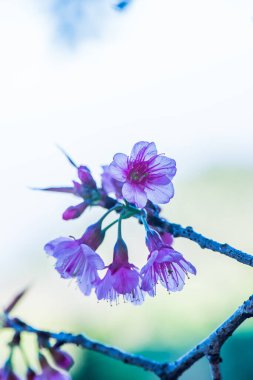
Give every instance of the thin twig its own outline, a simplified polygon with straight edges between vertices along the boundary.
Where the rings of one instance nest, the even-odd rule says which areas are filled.
[[[162,363],[157,362],[139,355],[130,354],[113,347],[108,346],[92,340],[81,334],[75,335],[63,332],[57,333],[34,328],[19,319],[10,317],[7,313],[3,315],[3,327],[10,328],[19,333],[26,332],[35,334],[39,337],[50,339],[54,339],[58,345],[67,344],[73,344],[80,347],[100,353],[125,363],[133,365],[154,373],[163,380],[176,380],[183,373],[202,357],[206,356],[211,364],[212,375],[214,380],[221,380],[221,375],[219,366],[220,360],[220,350],[224,343],[243,322],[247,319],[253,317],[253,294],[249,299],[242,304],[235,312],[204,340],[176,361],[171,363],[166,362]]]
[[[133,365],[155,373],[159,372],[161,365],[160,363],[146,358],[140,355],[131,354],[118,349],[114,347],[108,346],[99,342],[94,341],[88,338],[82,334],[75,335],[70,333],[62,332],[58,333],[35,328],[32,326],[17,318],[12,318],[5,313],[4,322],[4,327],[10,328],[19,333],[25,332],[35,334],[39,337],[41,337],[44,339],[54,339],[58,345],[69,344],[73,344],[80,347],[103,354],[107,356],[123,362],[127,364]]]

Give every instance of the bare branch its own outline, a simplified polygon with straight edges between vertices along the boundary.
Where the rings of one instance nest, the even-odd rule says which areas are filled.
[[[191,240],[195,242],[202,248],[210,249],[210,250],[218,252],[236,260],[246,265],[253,266],[253,256],[249,254],[239,250],[225,243],[220,243],[208,238],[207,238],[200,234],[194,231],[192,227],[187,227],[185,228],[178,224],[171,223],[163,219],[155,217],[157,218],[151,218],[151,224],[160,226],[164,230],[171,233],[175,237],[183,237]]]
[[[249,299],[242,304],[230,317],[226,320],[213,332],[204,340],[180,358],[175,362],[170,364],[170,371],[169,376],[165,377],[167,379],[175,379],[179,376],[187,369],[191,367],[196,361],[205,356],[209,357],[219,356],[220,350],[225,341],[229,338],[238,327],[247,319],[253,317],[253,294]]]
[[[27,324],[21,320],[17,318],[11,318],[6,314],[4,318],[4,327],[11,328],[17,332],[21,333],[24,332],[35,334],[39,337],[43,337],[43,339],[54,339],[58,345],[69,344],[73,344],[80,347],[93,351],[100,353],[107,356],[131,365],[137,366],[154,373],[160,373],[161,363],[145,358],[140,355],[136,355],[125,352],[113,347],[105,345],[101,343],[92,340],[81,334],[76,335],[64,332],[57,333],[49,331],[38,329],[31,326]]]
[[[236,311],[213,332],[204,340],[176,361],[171,363],[160,363],[141,356],[128,353],[92,340],[81,334],[75,335],[63,332],[58,333],[37,329],[16,318],[12,318],[7,314],[3,314],[3,327],[10,328],[19,333],[26,332],[35,334],[39,337],[50,339],[54,339],[58,345],[67,344],[73,344],[77,346],[103,354],[127,364],[133,365],[154,373],[163,380],[176,380],[184,372],[202,357],[206,356],[210,362],[212,374],[214,380],[220,380],[221,376],[219,364],[221,360],[220,355],[220,351],[223,344],[246,319],[253,317],[253,294],[249,299],[242,304]]]

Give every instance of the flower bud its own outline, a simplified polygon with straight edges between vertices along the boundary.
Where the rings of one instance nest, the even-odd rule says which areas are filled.
[[[95,189],[97,188],[96,183],[91,174],[89,169],[85,166],[80,166],[78,169],[78,176],[82,183],[84,185],[91,189]]]
[[[114,247],[113,264],[111,265],[115,264],[117,266],[120,264],[128,263],[128,251],[127,246],[123,239],[119,237]]]
[[[58,348],[50,348],[50,352],[54,361],[57,366],[67,371],[73,366],[74,362],[73,358],[66,352],[61,350]]]
[[[87,202],[83,202],[75,206],[71,206],[66,209],[61,217],[65,220],[75,219],[79,217],[85,210],[87,208],[88,204]]]
[[[89,226],[86,230],[82,237],[80,239],[80,243],[88,245],[91,248],[95,251],[101,244],[103,241],[105,236],[105,232],[102,230],[101,225],[101,221]]]

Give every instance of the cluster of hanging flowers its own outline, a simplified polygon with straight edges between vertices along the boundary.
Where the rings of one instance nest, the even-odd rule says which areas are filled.
[[[196,269],[191,263],[185,260],[182,254],[174,250],[172,246],[173,240],[172,235],[155,227],[151,227],[149,223],[153,216],[158,216],[160,211],[158,204],[167,204],[174,195],[172,180],[176,173],[176,162],[162,154],[157,154],[156,144],[140,141],[133,146],[130,156],[122,153],[116,153],[110,165],[102,167],[101,186],[98,187],[89,169],[85,166],[77,166],[70,157],[66,155],[71,164],[76,168],[79,181],[73,181],[73,187],[49,187],[42,190],[70,193],[81,198],[81,202],[66,209],[63,213],[63,220],[69,220],[77,218],[90,206],[101,206],[107,210],[100,220],[88,227],[80,238],[66,237],[60,237],[51,241],[44,246],[47,254],[54,257],[56,261],[55,267],[63,279],[75,279],[82,293],[88,296],[94,290],[98,300],[107,300],[111,303],[118,303],[120,297],[135,304],[141,304],[146,294],[152,297],[156,294],[156,287],[158,283],[165,287],[169,293],[183,289],[185,278],[189,273],[196,274]],[[127,246],[122,237],[122,224],[123,220],[134,216],[144,226],[146,233],[146,245],[149,251],[146,264],[141,268],[137,268],[129,259]],[[118,234],[116,243],[114,247],[112,262],[107,266],[97,251],[104,240],[106,233],[114,224],[118,224]],[[105,225],[106,217],[114,212],[116,216],[116,220],[109,224]]]

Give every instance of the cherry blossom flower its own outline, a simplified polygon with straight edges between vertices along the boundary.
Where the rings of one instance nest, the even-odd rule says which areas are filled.
[[[96,223],[88,228],[81,238],[76,240],[67,237],[61,237],[47,243],[44,248],[47,254],[56,258],[56,263],[55,268],[64,279],[76,278],[80,289],[85,295],[89,295],[94,285],[99,278],[97,270],[104,268],[104,264],[102,259],[95,251],[102,241],[104,237],[104,233],[102,232],[100,223]]]
[[[149,293],[149,295],[154,296],[156,291],[156,285],[158,281],[169,291],[178,291],[183,289],[185,276],[189,273],[196,274],[196,269],[191,263],[185,260],[182,254],[174,250],[173,248],[166,244],[166,241],[162,240],[156,231],[150,229],[147,233],[146,243],[150,252],[147,262],[141,270],[140,274],[142,278],[141,289]],[[166,237],[167,241],[169,238],[167,235]]]
[[[144,300],[142,291],[140,290],[139,283],[140,278],[135,266],[128,262],[128,254],[127,247],[124,241],[120,238],[119,238],[114,248],[114,254],[113,261],[108,267],[108,269],[103,279],[97,282],[96,291],[97,296],[98,300],[105,299],[111,303],[115,301],[118,304],[119,296],[122,295],[124,300],[132,302],[136,304],[140,304]]]
[[[135,144],[131,152],[130,157],[122,153],[118,153],[114,156],[113,161],[110,165],[111,176],[116,180],[123,183],[122,192],[124,198],[129,202],[134,204],[140,208],[144,208],[148,200],[159,204],[168,203],[174,194],[174,189],[171,181],[176,173],[176,164],[174,160],[164,156],[165,155],[158,155],[155,143],[144,142],[142,141]]]

